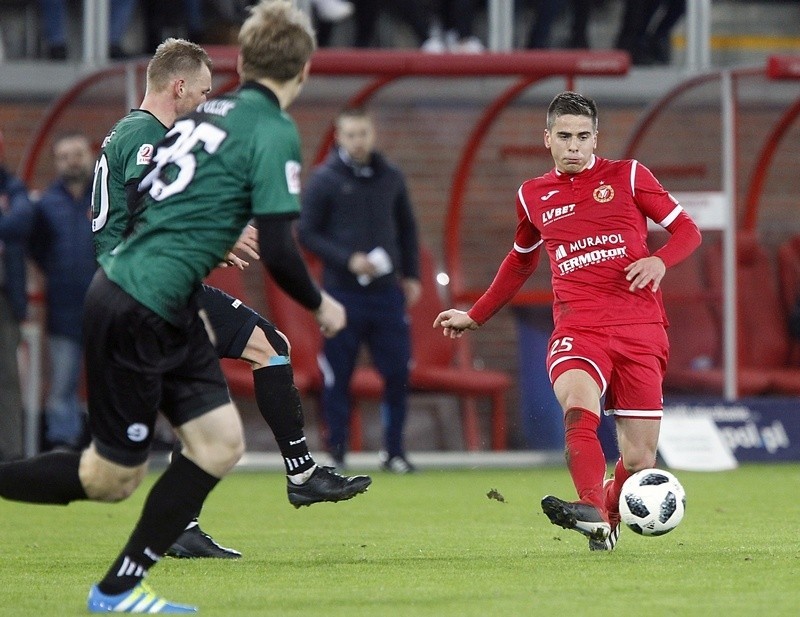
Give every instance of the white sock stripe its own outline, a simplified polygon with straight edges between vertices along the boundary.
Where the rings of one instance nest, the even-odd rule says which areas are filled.
[[[309,462],[313,462],[313,459],[310,453],[294,458],[290,458],[284,457],[284,459],[288,472],[291,472],[297,469],[303,464]],[[292,475],[291,473],[287,475]]]
[[[122,576],[124,575],[130,561],[128,557],[126,556],[123,560],[122,564],[117,572],[117,576],[121,577]]]
[[[133,561],[127,556],[125,556],[121,565],[116,574],[118,577],[127,576],[135,576],[141,578],[145,577],[146,571],[144,566]]]

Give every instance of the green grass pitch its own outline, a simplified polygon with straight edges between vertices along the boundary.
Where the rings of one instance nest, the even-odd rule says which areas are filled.
[[[201,519],[202,526],[221,542],[245,553],[238,562],[164,559],[147,578],[156,590],[173,601],[200,605],[200,615],[213,616],[522,616],[526,615],[731,617],[800,616],[800,464],[746,466],[724,473],[677,473],[687,492],[687,514],[678,529],[663,537],[645,539],[625,529],[614,553],[590,553],[582,535],[552,526],[539,509],[539,498],[548,493],[572,499],[574,492],[565,469],[424,471],[411,477],[376,473],[370,491],[350,501],[295,510],[286,499],[283,475],[276,473],[236,472],[212,492]],[[66,507],[38,506],[0,501],[0,615],[17,617],[83,615],[88,587],[104,573],[130,531],[153,479],[153,474],[129,501],[114,505],[79,503]],[[486,497],[495,488],[506,502]]]

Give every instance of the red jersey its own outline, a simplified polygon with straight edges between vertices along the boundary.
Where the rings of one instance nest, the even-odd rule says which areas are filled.
[[[523,253],[538,249],[543,242],[551,263],[554,300],[553,311],[555,326],[572,325],[584,326],[647,323],[667,323],[660,290],[655,293],[648,287],[631,292],[624,268],[635,261],[650,255],[647,245],[647,217],[664,227],[669,226],[682,212],[681,206],[661,185],[647,168],[635,160],[609,160],[594,156],[586,168],[573,176],[554,170],[544,175],[524,182],[517,193],[518,224],[515,237],[514,250]]]

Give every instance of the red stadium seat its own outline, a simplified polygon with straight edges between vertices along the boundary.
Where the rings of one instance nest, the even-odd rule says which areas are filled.
[[[410,309],[413,357],[410,384],[412,391],[448,393],[459,397],[462,401],[462,412],[464,439],[467,450],[479,450],[480,439],[475,408],[477,399],[489,397],[491,404],[491,447],[495,450],[505,450],[507,442],[506,427],[507,423],[505,397],[512,380],[505,372],[456,365],[457,345],[466,343],[462,340],[455,341],[442,335],[441,330],[431,327],[435,318],[445,307],[439,294],[432,252],[426,247],[420,247],[422,293],[419,302]]]
[[[784,306],[787,312],[793,308],[798,297],[800,297],[800,235],[796,235],[786,240],[778,249],[777,255],[778,259],[779,278],[781,290],[781,295]]]
[[[701,250],[698,250],[682,262],[669,270],[662,284],[663,298],[667,315],[670,325],[667,331],[670,342],[670,355],[664,383],[665,390],[674,392],[703,393],[716,393],[722,390],[722,372],[720,368],[721,339],[718,325],[712,310],[711,299],[703,279]]]
[[[433,319],[444,306],[437,292],[432,254],[424,247],[421,253],[422,298],[411,310],[413,359],[410,380],[411,392],[434,392],[458,396],[462,401],[463,428],[465,445],[470,450],[477,450],[480,446],[478,422],[474,402],[482,396],[491,399],[492,449],[504,449],[506,445],[506,417],[505,394],[512,382],[505,373],[455,366],[456,343],[432,328]],[[303,393],[318,396],[322,387],[322,376],[317,361],[322,345],[322,337],[312,315],[302,308],[278,288],[268,275],[265,286],[268,306],[277,326],[288,336],[292,347],[292,362],[297,386]],[[351,385],[353,408],[351,412],[351,450],[356,451],[361,448],[361,422],[359,400],[380,400],[384,384],[378,372],[370,366],[363,365],[356,368]],[[313,271],[318,273],[319,265],[314,264]]]
[[[669,271],[664,282],[664,300],[670,325],[668,331],[671,347],[665,386],[667,391],[722,394],[724,386],[724,371],[721,366],[722,344],[722,246],[718,243],[709,247],[704,247]],[[757,395],[778,391],[793,391],[794,371],[784,372],[787,335],[784,328],[774,326],[777,299],[769,259],[752,234],[743,232],[737,238],[738,343],[737,388],[739,396]]]
[[[800,235],[796,235],[785,241],[779,248],[777,253],[779,278],[782,302],[787,316],[791,314],[800,297]],[[800,366],[800,341],[791,340],[790,361],[793,366]]]
[[[776,394],[800,395],[800,368],[791,365],[789,359],[790,339],[783,307],[769,257],[752,232],[740,232],[737,236],[737,270],[738,366],[740,395],[755,393],[750,386],[766,378],[767,388],[759,391]],[[716,245],[708,252],[707,269],[710,285],[717,297],[721,299],[722,283],[722,261],[721,246]],[[721,302],[717,302],[717,310],[721,316]]]

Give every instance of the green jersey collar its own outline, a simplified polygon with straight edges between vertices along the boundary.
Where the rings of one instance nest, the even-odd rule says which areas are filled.
[[[241,85],[241,90],[252,89],[261,92],[267,99],[271,101],[280,109],[280,105],[279,100],[277,96],[272,90],[260,83],[253,81],[248,81]]]

